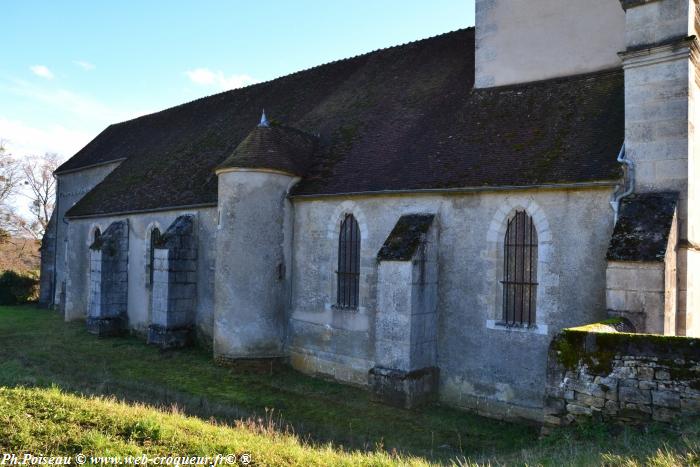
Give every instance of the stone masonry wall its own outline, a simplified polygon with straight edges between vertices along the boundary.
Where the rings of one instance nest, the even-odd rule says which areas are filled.
[[[501,418],[541,420],[548,347],[552,339],[560,330],[605,318],[605,255],[612,232],[612,211],[608,202],[613,189],[591,190],[525,190],[518,192],[493,192],[453,195],[415,195],[312,199],[294,201],[294,260],[292,270],[292,305],[287,345],[293,365],[299,370],[361,385],[368,385],[368,371],[379,364],[376,333],[379,286],[377,254],[401,216],[418,212],[435,213],[440,235],[436,239],[439,280],[437,288],[437,365],[440,369],[439,399],[441,403]],[[534,217],[539,237],[537,308],[537,328],[518,329],[495,325],[501,317],[503,242],[508,220],[515,211],[524,209]],[[334,308],[337,279],[338,226],[345,213],[353,213],[361,228],[360,309],[352,312]]]
[[[700,339],[672,336],[591,331],[585,327],[566,330],[553,340],[549,354],[544,416],[545,426],[559,426],[589,418],[627,423],[641,423],[653,421],[669,422],[685,415],[695,415],[700,413]]]
[[[664,334],[665,306],[665,264],[661,262],[608,261],[606,272],[606,304],[608,315],[615,317],[623,317],[630,320],[634,324],[635,330],[642,332]],[[668,334],[675,334],[675,330]]]

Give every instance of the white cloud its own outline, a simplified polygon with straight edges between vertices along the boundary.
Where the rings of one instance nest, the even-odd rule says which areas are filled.
[[[207,68],[196,68],[185,72],[188,78],[193,82],[200,85],[211,86],[215,86],[223,90],[228,90],[243,87],[254,83],[257,81],[247,74],[243,74],[226,76],[222,71],[214,71]]]
[[[150,112],[144,111],[122,111],[112,108],[93,98],[65,89],[41,86],[20,80],[13,80],[11,86],[0,86],[15,95],[25,97],[87,120],[96,125],[104,125],[130,119]]]
[[[0,136],[9,152],[16,157],[21,157],[29,155],[41,155],[47,152],[52,152],[61,155],[64,160],[70,157],[88,143],[95,135],[79,130],[69,129],[59,125],[54,125],[44,128],[36,128],[17,120],[13,120],[0,116]]]
[[[46,66],[42,65],[35,65],[30,67],[30,70],[36,75],[43,78],[48,79],[50,80],[54,78],[53,74]]]
[[[96,67],[95,65],[89,62],[80,60],[74,60],[73,63],[77,66],[81,68],[86,71],[90,71],[95,69]]]
[[[28,155],[40,155],[46,152],[54,152],[68,159],[84,146],[109,124],[131,119],[151,112],[143,109],[127,110],[113,108],[95,99],[64,89],[55,89],[45,86],[39,86],[19,80],[14,80],[10,86],[0,82],[0,96],[3,91],[36,102],[50,111],[53,121],[59,121],[64,124],[56,124],[51,121],[42,124],[31,121],[25,122],[7,114],[7,109],[0,108],[0,139],[5,140],[7,149],[18,158]]]

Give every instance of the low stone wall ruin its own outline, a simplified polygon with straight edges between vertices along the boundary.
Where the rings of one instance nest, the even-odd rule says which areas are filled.
[[[609,328],[601,333],[601,326],[592,325],[564,330],[551,344],[548,359],[544,421],[546,426],[561,426],[589,418],[627,423],[643,423],[652,421],[667,422],[674,421],[680,416],[700,414],[700,339],[683,337],[643,334],[621,333]]]

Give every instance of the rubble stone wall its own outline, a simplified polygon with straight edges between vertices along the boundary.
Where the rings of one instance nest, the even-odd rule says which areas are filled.
[[[642,423],[650,421],[669,422],[680,416],[700,414],[700,339],[684,337],[610,332],[597,332],[583,327],[565,330],[553,340],[549,353],[546,389],[544,421],[547,426],[567,425],[578,420],[592,417],[599,420],[609,420],[627,423]]]

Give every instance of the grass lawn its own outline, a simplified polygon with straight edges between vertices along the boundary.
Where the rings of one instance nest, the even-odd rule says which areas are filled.
[[[540,441],[535,427],[491,420],[435,405],[418,411],[401,410],[373,403],[364,390],[312,378],[285,368],[225,368],[214,365],[210,352],[198,349],[162,352],[133,337],[102,339],[86,334],[83,323],[65,323],[55,313],[30,307],[0,307],[0,453],[25,451],[48,454],[123,454],[152,453],[201,454],[250,452],[257,464],[314,465],[449,462],[463,463],[575,465],[684,465],[700,462],[700,422],[684,422],[682,426],[619,430],[599,425],[562,430]],[[107,400],[93,395],[114,396]]]

